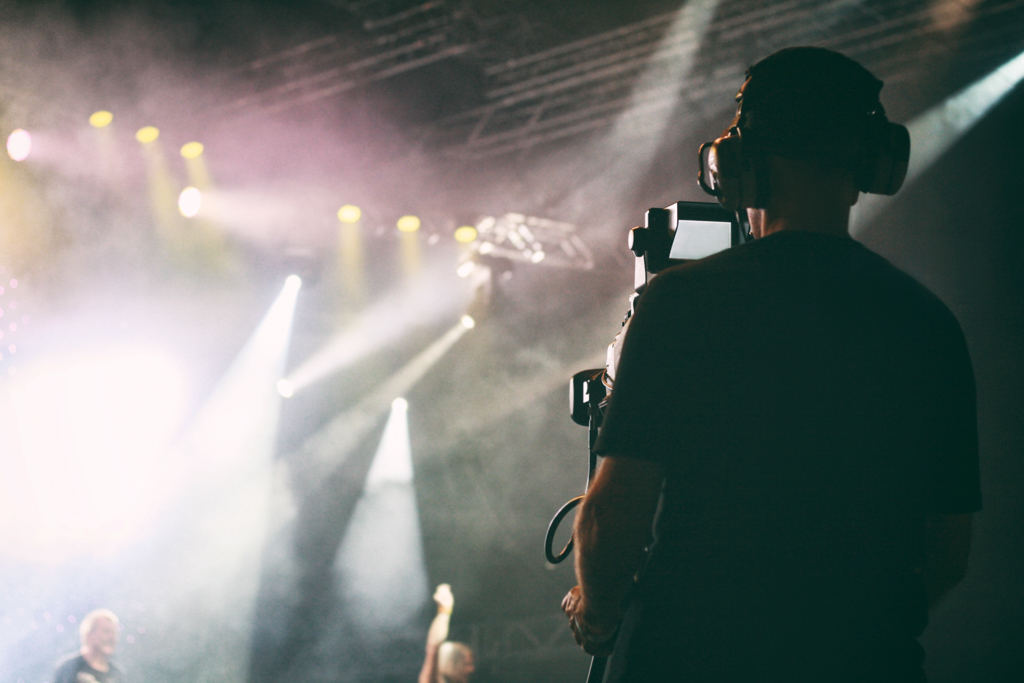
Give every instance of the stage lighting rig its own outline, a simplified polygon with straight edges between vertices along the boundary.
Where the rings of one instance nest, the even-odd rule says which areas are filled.
[[[593,256],[576,232],[576,228],[573,224],[515,213],[507,213],[499,217],[486,216],[476,224],[477,238],[470,246],[470,258],[478,262],[497,261],[501,260],[513,263],[525,263],[580,270],[591,270],[594,266]]]

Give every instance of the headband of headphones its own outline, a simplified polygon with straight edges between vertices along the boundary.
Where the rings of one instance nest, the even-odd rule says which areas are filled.
[[[849,144],[849,138],[862,137],[871,120],[885,115],[878,96],[884,84],[856,62],[838,53],[815,47],[794,47],[777,52],[748,69],[746,79],[736,97],[738,104],[735,126],[742,128],[749,142],[761,144],[764,152],[794,156],[823,156],[841,154],[840,146]]]
[[[764,159],[768,155],[814,159],[850,169],[861,192],[894,194],[903,183],[909,158],[909,135],[905,127],[888,122],[878,96],[884,84],[855,61],[830,50],[812,47],[797,47],[781,50],[751,67],[737,97],[737,114],[724,137],[701,147],[701,185],[729,209],[764,206],[769,195]],[[704,150],[710,147],[708,161],[712,185],[705,183]]]

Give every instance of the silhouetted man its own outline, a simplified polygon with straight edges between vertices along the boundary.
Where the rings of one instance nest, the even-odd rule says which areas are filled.
[[[578,515],[576,530],[577,585],[562,602],[574,631],[588,653],[613,654],[607,678],[618,681],[823,681],[923,681],[923,651],[916,640],[927,624],[927,610],[965,575],[972,513],[980,509],[973,371],[959,325],[947,308],[924,287],[848,236],[849,211],[861,191],[894,193],[903,177],[892,183],[892,139],[878,97],[882,83],[855,62],[829,50],[791,47],[753,66],[737,98],[740,106],[724,142],[717,140],[716,177],[723,202],[746,210],[755,241],[658,274],[642,295],[625,338],[609,409],[596,448],[605,458]],[[635,583],[661,496],[651,555]]]
[[[79,630],[81,643],[79,652],[64,657],[57,664],[53,683],[122,683],[124,679],[123,672],[111,660],[119,640],[118,619],[114,613],[105,609],[97,609],[86,615],[81,622]]]

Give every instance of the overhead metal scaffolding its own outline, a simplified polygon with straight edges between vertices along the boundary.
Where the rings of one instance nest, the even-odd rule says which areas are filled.
[[[712,24],[699,32],[675,22],[680,10],[653,15],[631,24],[538,51],[523,52],[525,41],[509,40],[513,17],[481,17],[471,0],[366,0],[333,3],[359,20],[362,30],[356,41],[339,35],[325,36],[252,62],[239,72],[253,83],[253,92],[233,102],[234,109],[252,106],[278,110],[324,99],[454,57],[472,60],[481,72],[484,89],[478,106],[422,124],[421,142],[459,159],[481,159],[528,149],[608,127],[624,116],[637,118],[636,133],[642,136],[644,115],[670,107],[684,107],[701,115],[715,115],[735,89],[746,67],[761,56],[788,45],[815,44],[839,50],[862,62],[890,83],[921,73],[940,54],[970,54],[976,60],[1024,46],[1024,0],[968,5],[952,0],[789,0],[772,4],[751,0],[723,0],[717,4]],[[685,84],[680,88],[668,63],[696,42],[700,45]],[[705,111],[705,102],[715,102],[714,111]],[[642,91],[636,90],[643,73]]]

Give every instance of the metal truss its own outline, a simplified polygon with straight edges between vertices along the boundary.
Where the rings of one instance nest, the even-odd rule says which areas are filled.
[[[528,617],[481,622],[471,626],[467,644],[474,650],[478,668],[495,670],[517,665],[548,662],[551,658],[579,651],[579,646],[575,643],[566,619],[559,613]],[[332,668],[305,672],[305,678],[316,683],[360,683],[374,681],[407,680],[417,671],[422,662],[421,650],[417,646],[415,657],[396,655],[370,665],[347,664],[341,673]]]
[[[702,116],[719,113],[739,85],[744,69],[757,58],[788,45],[813,44],[834,48],[859,60],[887,81],[900,80],[928,69],[935,57],[957,53],[958,58],[982,59],[1024,46],[1024,0],[1007,0],[968,7],[956,0],[788,0],[766,3],[756,0],[722,0],[714,5],[714,19],[702,31],[675,22],[680,11],[667,12],[609,31],[538,51],[523,52],[528,41],[515,36],[515,16],[482,16],[473,0],[334,0],[335,5],[359,19],[362,29],[356,40],[338,35],[325,36],[248,64],[243,71],[254,85],[254,93],[234,101],[233,108],[256,106],[276,110],[326,98],[470,52],[483,73],[485,84],[481,106],[425,124],[420,133],[421,144],[458,159],[482,159],[525,150],[616,125],[643,136],[645,116],[674,107]],[[681,87],[669,63],[699,44],[687,81]],[[543,27],[520,27],[527,33],[543,33]]]
[[[469,159],[481,159],[527,149],[620,123],[623,117],[637,119],[633,129],[642,133],[644,116],[671,106],[704,115],[720,110],[739,86],[744,69],[762,55],[789,45],[812,44],[834,48],[864,62],[886,80],[899,80],[926,67],[929,59],[969,48],[976,59],[994,50],[1006,51],[1008,43],[1021,45],[1024,26],[1020,0],[980,6],[967,11],[957,2],[939,3],[911,0],[882,2],[791,0],[775,3],[737,0],[720,3],[715,19],[706,34],[698,37],[684,26],[673,35],[667,30],[677,13],[669,13],[553,49],[485,68],[488,77],[487,104],[433,123],[425,137],[448,155]],[[700,40],[701,49],[687,82],[683,86],[658,79],[658,69],[668,73],[661,62],[677,56],[687,40]],[[640,72],[645,71],[646,91],[634,91]],[[961,26],[968,30],[949,38]]]
[[[469,643],[482,663],[494,663],[508,660],[523,661],[537,661],[545,659],[554,654],[577,650],[578,646],[574,640],[566,620],[562,614],[545,615],[474,624],[471,628]]]
[[[240,109],[253,106],[275,111],[335,96],[363,85],[387,79],[471,51],[477,41],[472,22],[467,21],[460,2],[448,0],[363,0],[358,2],[337,2],[331,3],[359,19],[362,30],[357,36],[334,34],[311,40],[284,51],[250,62],[235,73],[253,83],[253,93],[233,101],[227,109]]]

